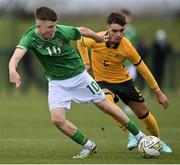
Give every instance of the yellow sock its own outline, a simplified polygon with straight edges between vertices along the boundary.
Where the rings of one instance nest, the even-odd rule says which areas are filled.
[[[129,133],[128,129],[125,128],[120,122],[113,118],[113,120],[119,128],[121,128],[125,133],[130,134],[130,131]],[[106,98],[114,104],[116,105],[114,102],[113,96],[109,93],[107,95],[106,93]]]
[[[159,128],[156,120],[154,116],[149,112],[149,113],[145,118],[141,119],[145,127],[150,134],[157,137],[160,137]]]

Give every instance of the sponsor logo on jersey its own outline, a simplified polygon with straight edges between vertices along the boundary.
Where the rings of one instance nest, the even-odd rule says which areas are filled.
[[[43,44],[37,44],[37,48],[42,48],[43,46]]]
[[[43,42],[35,41],[36,47],[39,48],[43,48],[44,44]]]

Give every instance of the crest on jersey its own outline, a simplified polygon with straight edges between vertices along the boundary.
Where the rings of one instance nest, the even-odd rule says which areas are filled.
[[[124,56],[120,54],[119,54],[115,54],[114,57],[116,59],[120,59]]]
[[[60,40],[57,45],[58,47],[63,45],[64,43],[64,41],[62,40]]]

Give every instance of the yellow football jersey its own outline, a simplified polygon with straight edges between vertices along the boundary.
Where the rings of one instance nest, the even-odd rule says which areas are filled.
[[[85,64],[90,63],[89,60],[90,62],[88,55],[87,47],[91,48],[91,62],[93,71],[94,79],[97,81],[105,81],[111,83],[120,83],[132,79],[129,74],[128,70],[125,68],[124,63],[127,58],[131,63],[135,65],[139,63],[141,61],[141,57],[131,43],[127,38],[123,37],[119,45],[116,46],[116,48],[110,47],[105,42],[99,43],[96,42],[92,39],[84,37],[83,37],[78,41],[78,45],[79,51],[83,59],[84,63]],[[140,73],[146,73],[148,74],[142,76],[147,80],[147,81],[151,88],[157,88],[158,86],[154,78],[146,66],[142,60],[142,67],[141,65],[138,71],[140,70]],[[97,34],[104,34],[108,32],[104,31],[99,33]]]
[[[82,43],[86,46],[91,48],[91,58],[92,66],[94,77],[96,81],[104,81],[108,82],[113,83],[123,82],[128,80],[131,79],[131,78],[127,70],[124,65],[124,62],[127,57],[133,64],[134,64],[138,63],[141,58],[138,54],[137,52],[129,41],[129,40],[124,37],[123,37],[121,42],[117,48],[116,49],[109,47],[107,47],[105,42],[101,43],[97,43],[93,40],[89,38],[83,37],[82,39]],[[82,57],[87,56],[85,53],[81,53]],[[105,32],[100,32],[103,33],[107,33]]]

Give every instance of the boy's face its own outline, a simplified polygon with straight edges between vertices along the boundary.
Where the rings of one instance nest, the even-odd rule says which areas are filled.
[[[55,35],[57,21],[53,22],[54,21],[50,21],[46,20],[48,21],[40,20],[36,19],[36,24],[37,30],[41,37],[45,39],[46,40],[48,40],[54,37],[54,33]]]
[[[109,36],[109,42],[114,43],[119,43],[121,40],[123,36],[123,33],[125,29],[125,26],[122,26],[118,24],[113,23],[115,24],[112,24],[108,25],[107,29]]]

